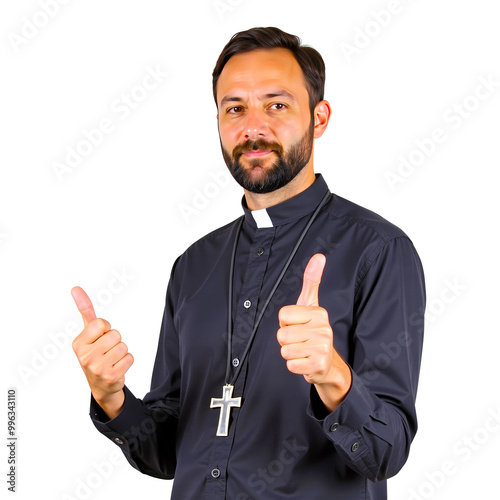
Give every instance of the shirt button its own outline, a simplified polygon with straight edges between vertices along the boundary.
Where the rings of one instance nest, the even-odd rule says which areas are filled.
[[[357,442],[355,442],[351,447],[351,451],[353,452],[357,451],[359,447],[359,443]]]
[[[256,252],[257,256],[259,256],[260,257],[263,253],[264,255],[264,249],[263,247],[259,247],[257,251]]]
[[[115,443],[118,443],[116,444],[120,445],[124,444],[123,440],[121,440],[121,439],[117,437],[117,438],[114,439]]]
[[[244,307],[247,309],[251,307],[252,304],[250,300],[246,300],[244,303]]]
[[[239,366],[240,361],[239,360],[238,358],[234,358],[232,361],[233,366],[235,367]]]
[[[336,431],[339,427],[339,425],[340,424],[336,423],[332,425],[331,424],[330,431],[332,432]]]
[[[211,472],[212,477],[217,479],[220,475],[220,470],[218,468],[214,468]]]

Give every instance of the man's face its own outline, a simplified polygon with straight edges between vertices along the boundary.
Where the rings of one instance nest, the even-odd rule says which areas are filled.
[[[224,160],[235,179],[243,188],[254,193],[269,193],[286,185],[310,162],[313,145],[314,124],[309,105],[309,97],[301,68],[289,50],[280,48],[257,50],[233,56],[226,64],[218,80],[217,91],[219,133]]]

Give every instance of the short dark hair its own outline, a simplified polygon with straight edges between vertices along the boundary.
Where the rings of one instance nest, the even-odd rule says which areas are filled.
[[[325,73],[325,66],[322,56],[313,47],[302,45],[300,37],[285,32],[275,27],[256,27],[248,30],[236,33],[225,46],[218,59],[212,74],[213,80],[213,95],[217,106],[217,83],[221,73],[228,60],[235,55],[258,49],[285,48],[291,51],[301,68],[305,79],[305,83],[309,96],[309,103],[312,115],[316,104],[324,99]]]

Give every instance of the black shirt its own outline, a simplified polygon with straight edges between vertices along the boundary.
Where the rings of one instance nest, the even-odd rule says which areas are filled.
[[[332,193],[314,222],[266,310],[236,382],[233,397],[242,397],[240,408],[232,408],[228,437],[216,436],[220,409],[210,408],[211,398],[221,398],[228,360],[227,341],[228,282],[231,256],[238,220],[202,237],[177,259],[171,273],[150,392],[140,401],[125,387],[125,408],[110,421],[92,399],[91,416],[97,428],[120,446],[131,465],[147,475],[174,479],[172,499],[325,499],[386,499],[386,479],[397,473],[404,464],[417,429],[415,402],[422,347],[425,298],[424,278],[420,260],[410,240],[400,229],[373,213]],[[256,318],[300,233],[329,188],[320,174],[313,185],[295,197],[267,209],[251,212],[243,200],[244,220],[236,254],[234,279],[231,369],[238,367]],[[335,348],[352,369],[352,385],[345,399],[333,413],[327,413],[315,390],[301,375],[289,373],[277,342],[278,312],[281,306],[295,304],[300,293],[304,268],[314,253],[323,253],[327,260],[319,292],[319,302],[328,312],[334,335]]]

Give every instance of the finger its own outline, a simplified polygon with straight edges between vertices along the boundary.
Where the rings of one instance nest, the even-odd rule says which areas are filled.
[[[318,306],[288,305],[290,306],[283,306],[278,313],[279,326],[284,327],[294,325],[302,325],[316,323],[323,319],[324,310]]]
[[[324,379],[324,376],[327,374],[329,365],[327,360],[324,358],[318,357],[311,354],[310,355],[290,357],[285,357],[287,369],[292,373],[306,376],[307,381],[314,384],[314,380]]]
[[[104,356],[103,361],[104,364],[110,367],[113,367],[120,361],[128,354],[128,347],[122,342],[120,342],[107,351]]]
[[[297,301],[297,305],[310,306],[319,306],[318,292],[323,272],[326,262],[326,257],[322,254],[316,254],[312,256],[307,265],[304,272],[303,285],[301,292]]]
[[[112,329],[108,321],[98,317],[97,319],[93,321],[86,327],[83,330],[73,341],[72,346],[74,351],[78,358],[88,355],[88,349],[90,348],[94,351],[97,349],[92,345]],[[98,349],[100,355],[104,352]]]
[[[86,293],[82,288],[77,286],[72,289],[71,293],[79,311],[83,319],[85,328],[92,320],[96,319],[96,315],[94,310],[93,305],[90,299]]]
[[[121,374],[122,377],[128,370],[132,365],[134,361],[133,355],[131,353],[127,353],[127,354],[114,364],[113,369],[116,374]]]
[[[277,337],[279,342],[281,346],[292,344],[301,343],[308,341],[311,337],[311,333],[310,329],[304,329],[302,325],[288,325],[290,326],[283,327],[278,330]]]
[[[299,358],[287,360],[286,365],[288,370],[292,373],[299,375],[307,375],[310,373],[311,367],[309,359],[305,358]]]
[[[301,342],[303,343],[296,343],[283,345],[280,352],[282,357],[286,360],[308,359],[312,354],[310,349],[307,343]]]
[[[110,323],[106,320],[102,318],[97,318],[87,326],[77,338],[80,343],[89,345],[94,343],[108,332],[111,331],[111,327]]]
[[[110,330],[106,332],[94,342],[95,347],[98,352],[105,354],[121,342],[121,335],[115,330]]]

